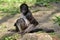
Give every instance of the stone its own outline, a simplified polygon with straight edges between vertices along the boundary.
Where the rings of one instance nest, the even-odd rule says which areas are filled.
[[[41,34],[35,33],[28,33],[24,35],[21,39],[22,40],[52,40],[52,37],[46,33],[39,33]]]

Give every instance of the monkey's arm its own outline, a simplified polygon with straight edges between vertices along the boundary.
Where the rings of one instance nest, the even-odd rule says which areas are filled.
[[[26,18],[30,23],[30,24],[34,24],[32,25],[37,26],[39,23],[38,22],[33,16],[31,12],[30,12],[25,16]]]
[[[27,29],[25,29],[24,33],[27,33],[33,30],[35,27],[33,24],[30,24]]]

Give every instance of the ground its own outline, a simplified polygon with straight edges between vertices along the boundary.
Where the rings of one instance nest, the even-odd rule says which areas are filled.
[[[35,19],[39,22],[39,26],[38,24],[37,28],[48,29],[53,29],[55,32],[51,34],[50,32],[49,34],[48,32],[49,36],[50,34],[53,39],[54,40],[60,40],[59,38],[60,36],[60,28],[58,24],[54,24],[53,18],[54,20],[55,16],[60,16],[60,11],[59,13],[60,9],[60,5],[58,4],[51,4],[54,6],[52,8],[40,7],[37,6],[36,8],[32,7],[34,8],[30,10],[32,11],[34,18],[35,16]],[[16,20],[20,17],[20,14],[17,14],[13,16],[8,14],[8,15],[3,13],[3,12],[0,11],[1,16],[0,14],[1,18],[0,16],[0,39],[7,35],[11,35],[10,36],[14,34],[14,35],[18,33],[14,32],[8,31],[11,30],[15,30],[14,24]],[[33,10],[37,10],[38,8],[38,11],[35,11]],[[34,12],[33,13],[33,11],[34,11]],[[40,33],[40,32],[39,31],[39,33]],[[52,34],[53,34],[54,35],[52,35]]]

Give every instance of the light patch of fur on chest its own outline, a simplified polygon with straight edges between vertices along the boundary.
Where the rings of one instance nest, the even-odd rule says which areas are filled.
[[[25,20],[27,27],[30,23],[25,16],[21,14],[21,17],[19,18],[23,18]]]

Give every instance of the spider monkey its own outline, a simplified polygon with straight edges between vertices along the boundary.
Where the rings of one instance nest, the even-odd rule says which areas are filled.
[[[34,17],[33,16],[29,9],[27,4],[23,3],[24,4],[21,4],[20,8],[21,14],[21,18],[17,20],[15,24],[13,25],[16,27],[16,31],[19,32],[19,31],[25,33],[27,33],[33,30],[38,24],[38,23]]]

